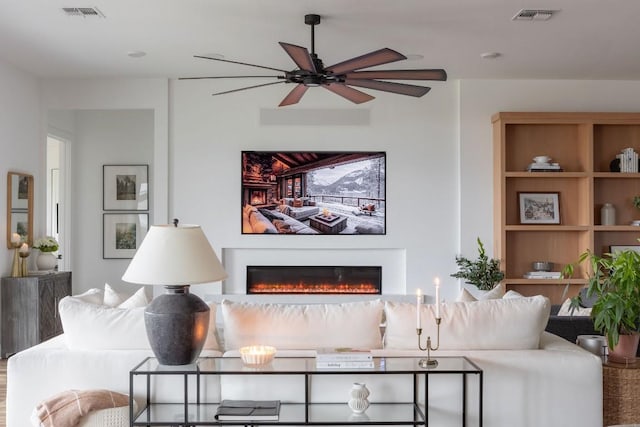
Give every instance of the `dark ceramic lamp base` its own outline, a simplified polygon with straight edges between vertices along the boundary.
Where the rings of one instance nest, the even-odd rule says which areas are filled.
[[[210,310],[207,304],[197,296],[189,293],[189,285],[181,286],[165,286],[166,293],[153,299],[145,310],[145,325],[150,345],[160,364],[165,365],[184,365],[192,363],[197,359],[204,345],[208,333]]]

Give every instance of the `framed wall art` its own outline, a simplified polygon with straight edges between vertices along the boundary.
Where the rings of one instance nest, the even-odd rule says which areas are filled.
[[[610,252],[613,256],[619,252],[628,251],[632,251],[639,252],[640,254],[640,245],[611,245],[609,249],[609,254]]]
[[[144,211],[149,209],[149,196],[148,165],[103,165],[103,208],[105,211],[112,210]]]
[[[520,220],[520,224],[560,224],[560,215],[559,192],[518,192]]]
[[[149,215],[146,213],[103,213],[103,259],[123,259],[132,258],[134,254],[142,242],[149,228]]]
[[[386,234],[386,153],[347,151],[341,152],[319,151],[293,152],[289,151],[243,151],[241,167],[242,234],[331,235]]]

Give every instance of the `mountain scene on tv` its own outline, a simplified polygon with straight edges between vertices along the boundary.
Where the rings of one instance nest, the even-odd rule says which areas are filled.
[[[384,152],[267,152],[247,151],[242,153],[242,234],[304,234],[308,235],[329,234],[386,234],[386,156]]]

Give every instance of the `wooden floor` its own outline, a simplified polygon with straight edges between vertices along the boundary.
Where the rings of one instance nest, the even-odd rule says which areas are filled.
[[[7,378],[6,374],[7,368],[7,359],[0,359],[0,427],[5,427],[6,423],[6,392]]]

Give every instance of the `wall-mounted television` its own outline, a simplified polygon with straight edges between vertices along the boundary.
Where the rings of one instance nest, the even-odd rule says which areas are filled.
[[[386,152],[344,151],[242,151],[242,183],[241,196],[242,234],[331,235],[386,234]]]

